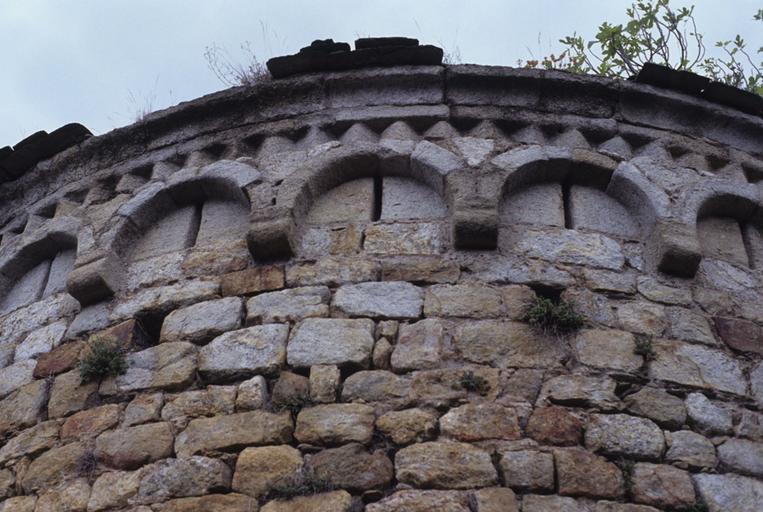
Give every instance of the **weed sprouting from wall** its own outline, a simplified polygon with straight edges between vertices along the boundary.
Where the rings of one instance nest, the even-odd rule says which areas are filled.
[[[572,305],[564,301],[555,302],[548,298],[539,296],[534,301],[523,315],[522,320],[545,332],[560,335],[568,334],[577,330],[583,326],[584,320],[583,316],[574,311]]]
[[[97,338],[88,344],[88,347],[79,362],[79,370],[82,383],[86,383],[101,380],[107,377],[120,375],[126,372],[127,368],[127,364],[124,352],[115,340],[103,338]]]

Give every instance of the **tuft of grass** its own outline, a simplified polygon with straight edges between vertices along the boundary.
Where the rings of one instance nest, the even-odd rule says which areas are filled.
[[[653,360],[655,356],[655,352],[653,347],[652,338],[649,336],[641,334],[637,334],[635,337],[635,343],[634,354],[639,355],[644,357],[645,361]]]
[[[78,476],[85,478],[92,484],[95,479],[95,475],[97,467],[97,459],[92,449],[87,449],[77,461],[75,471]]]
[[[522,320],[544,331],[556,334],[567,334],[575,331],[584,325],[584,317],[574,311],[572,305],[564,301],[556,303],[550,299],[538,296],[523,315]]]
[[[240,44],[240,50],[244,56],[244,63],[236,61],[225,48],[214,44],[205,48],[204,57],[209,68],[221,82],[229,86],[252,86],[258,83],[269,80],[271,76],[265,64],[259,60],[248,40]]]
[[[99,381],[106,377],[120,375],[126,372],[127,368],[127,364],[124,352],[115,340],[110,340],[102,338],[97,338],[88,344],[88,348],[82,357],[79,362],[79,369],[81,381],[83,384],[88,382]]]
[[[476,392],[484,396],[489,390],[489,385],[487,380],[471,371],[465,371],[461,376],[459,381],[455,387],[459,387],[467,391]]]

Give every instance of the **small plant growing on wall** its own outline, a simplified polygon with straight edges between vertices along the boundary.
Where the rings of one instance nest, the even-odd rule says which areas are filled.
[[[652,338],[646,335],[640,334],[635,335],[635,344],[634,353],[644,357],[645,361],[649,361],[655,358],[655,352],[653,347]]]
[[[538,296],[527,310],[522,318],[522,320],[538,328],[543,331],[559,335],[568,334],[577,330],[584,325],[584,318],[579,314],[575,312],[571,304],[564,301],[555,302],[548,298],[544,297]]]
[[[457,386],[453,386],[454,388],[459,387],[467,391],[480,393],[480,395],[484,395],[488,393],[490,387],[488,381],[484,378],[476,374],[472,371],[466,371],[461,376]]]
[[[127,368],[127,362],[123,351],[115,340],[103,338],[96,338],[88,343],[88,347],[79,362],[79,370],[82,384],[95,381],[99,381],[107,377],[120,375],[126,372]]]

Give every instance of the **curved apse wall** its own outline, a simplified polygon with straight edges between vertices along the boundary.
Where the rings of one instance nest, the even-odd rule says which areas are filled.
[[[546,72],[475,66],[403,66],[306,75],[225,91],[149,116],[145,122],[84,141],[0,186],[0,483],[0,511],[160,511],[407,510],[492,511],[680,511],[703,501],[710,511],[763,509],[763,315],[762,264],[763,120],[710,102],[646,85]],[[587,318],[583,329],[566,339],[536,332],[520,319],[537,293],[568,301]],[[127,353],[127,373],[98,383],[81,384],[76,364],[89,338],[116,338]]]

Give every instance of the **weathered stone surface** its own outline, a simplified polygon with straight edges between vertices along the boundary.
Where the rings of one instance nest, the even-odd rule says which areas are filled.
[[[337,393],[341,380],[341,375],[338,367],[334,365],[317,365],[310,368],[309,384],[310,392],[309,390],[310,398],[314,403],[330,403],[336,401]]]
[[[742,319],[733,318],[715,317],[713,321],[720,338],[730,347],[735,350],[742,352],[750,352],[758,354],[763,354],[763,328],[751,321]]]
[[[200,456],[194,456],[189,458],[179,459],[166,459],[147,467],[143,472],[138,491],[132,502],[145,504],[161,502],[169,498],[177,498],[204,495],[217,490],[229,489],[231,482],[231,470],[226,464],[219,460]]]
[[[236,398],[236,409],[239,411],[245,411],[263,408],[266,404],[268,399],[267,388],[267,382],[263,376],[256,376],[246,381],[242,382],[239,386]]]
[[[400,326],[398,340],[393,349],[390,360],[391,366],[394,370],[403,371],[418,369],[429,369],[438,367],[442,362],[442,354],[445,331],[441,321],[434,319],[426,319],[412,324],[404,324]]]
[[[341,397],[343,401],[375,402],[380,401],[398,401],[407,397],[410,381],[407,377],[399,376],[389,371],[377,370],[356,372],[348,377],[343,384]]]
[[[343,183],[327,191],[314,202],[305,221],[312,224],[324,224],[334,222],[339,222],[365,220],[370,221],[372,216],[373,198],[373,178],[360,178]]]
[[[125,374],[104,381],[100,389],[101,393],[110,394],[152,390],[166,389],[170,390],[183,388],[192,382],[196,371],[197,349],[195,345],[185,342],[168,342],[141,351],[128,354],[127,359],[128,368]]]
[[[289,329],[287,324],[266,324],[228,332],[221,335],[199,350],[199,371],[205,378],[215,381],[229,380],[238,377],[248,377],[259,373],[274,374],[283,366],[286,356],[286,343]]]
[[[527,424],[526,430],[528,436],[543,444],[565,446],[578,445],[582,437],[583,427],[582,421],[576,416],[564,408],[553,406],[548,407],[540,407],[535,409]]]
[[[219,283],[214,281],[187,281],[182,283],[146,289],[138,291],[132,296],[118,303],[110,316],[114,320],[133,318],[142,312],[166,311],[194,303],[215,298],[219,292]]]
[[[47,491],[40,495],[35,506],[35,512],[85,512],[88,504],[88,500],[91,490],[90,486],[86,479],[82,478],[76,478],[68,481],[63,485]]]
[[[727,410],[714,404],[702,393],[692,393],[687,396],[685,403],[688,416],[695,428],[701,432],[709,434],[724,434],[731,433],[733,419],[731,413]]]
[[[29,384],[22,387],[1,401],[0,402],[0,433],[4,434],[9,431],[34,425],[41,414],[47,399],[47,384],[42,380],[36,380]]]
[[[693,476],[699,494],[707,505],[710,512],[744,511],[760,510],[763,506],[763,483],[755,479],[732,474],[717,475],[701,473]]]
[[[172,455],[174,439],[169,423],[152,423],[125,428],[103,433],[96,440],[94,453],[98,460],[111,467],[119,469],[136,469],[143,465]]]
[[[60,433],[62,441],[67,442],[89,438],[93,438],[106,430],[115,427],[119,421],[120,415],[120,408],[118,404],[108,404],[98,407],[78,412],[69,417],[62,426]]]
[[[686,430],[674,432],[666,432],[666,441],[668,445],[668,450],[665,456],[667,462],[671,462],[680,467],[685,467],[704,469],[714,468],[717,460],[715,447],[711,441],[703,436],[694,432]]]
[[[633,335],[627,332],[614,330],[588,329],[581,332],[575,339],[575,345],[579,360],[584,365],[630,372],[636,372],[643,363],[643,357],[635,354],[635,341]]]
[[[523,512],[587,512],[587,508],[572,498],[566,497],[554,496],[526,495],[523,500]]]
[[[674,429],[679,427],[685,423],[687,417],[686,409],[682,400],[660,389],[651,387],[645,387],[637,392],[626,397],[625,403],[630,413],[640,416],[647,417],[663,427]]]
[[[272,389],[272,403],[275,408],[296,408],[310,402],[310,393],[309,378],[289,372],[281,372]]]
[[[221,282],[221,291],[223,296],[243,295],[266,291],[276,290],[284,287],[284,271],[282,267],[278,266],[265,266],[261,267],[256,267],[228,274],[222,277]]]
[[[485,318],[499,316],[502,312],[502,303],[501,292],[497,289],[482,285],[460,284],[456,285],[436,285],[428,288],[425,295],[424,314],[428,317],[452,317]]]
[[[691,291],[686,289],[671,287],[660,283],[651,277],[646,276],[642,276],[637,279],[637,288],[639,293],[651,301],[674,305],[690,305],[692,300]]]
[[[195,454],[244,446],[289,443],[292,439],[293,425],[289,411],[276,414],[262,411],[253,411],[209,418],[200,418],[191,420],[185,430],[177,435],[175,443],[175,451],[178,457],[187,457]]]
[[[122,471],[106,472],[99,476],[94,482],[87,506],[88,512],[98,512],[109,509],[128,506],[128,500],[134,496],[138,491],[142,474],[139,470],[130,472]]]
[[[528,324],[516,322],[505,322],[494,320],[481,320],[459,325],[454,336],[454,344],[464,358],[470,362],[513,367],[554,367],[560,365],[566,351],[564,345],[555,337],[542,335],[533,330]]]
[[[379,266],[376,262],[359,258],[345,259],[335,258],[322,258],[315,262],[306,262],[296,263],[287,267],[286,278],[288,286],[330,285],[334,286],[352,282],[371,281],[378,278]]]
[[[251,497],[232,493],[230,494],[212,494],[207,496],[183,498],[168,501],[162,508],[162,512],[255,512],[257,509],[257,501]]]
[[[444,227],[441,223],[431,222],[418,222],[414,223],[404,223],[372,224],[365,229],[364,234],[363,249],[369,254],[389,256],[412,255],[422,255],[427,256],[441,253],[445,245]]]
[[[98,382],[92,382],[83,384],[78,370],[73,370],[57,376],[53,382],[50,393],[50,398],[48,404],[48,417],[55,418],[65,416],[84,409],[94,401],[98,390]]]
[[[413,179],[390,176],[383,179],[383,188],[381,214],[380,220],[413,219],[433,219],[445,217],[448,208],[437,192],[430,187]]]
[[[328,449],[319,452],[309,458],[308,465],[313,475],[321,481],[328,482],[332,487],[345,489],[354,492],[360,492],[373,489],[382,489],[389,485],[393,478],[394,470],[392,462],[381,450],[369,453],[364,446],[356,443],[351,443],[341,447]]]
[[[714,336],[709,323],[706,317],[700,313],[684,308],[667,308],[667,314],[669,322],[668,335],[671,338],[696,342],[708,345],[719,345]]]
[[[438,415],[432,411],[420,409],[407,409],[405,410],[388,412],[379,417],[376,422],[376,427],[386,435],[390,437],[395,444],[402,445],[429,440],[433,437],[436,431]]]
[[[653,344],[657,357],[650,363],[649,374],[653,378],[690,386],[714,389],[742,395],[747,391],[740,363],[722,352],[695,345],[661,340],[655,340]]]
[[[461,441],[470,442],[491,439],[501,439],[512,440],[519,439],[521,435],[517,414],[514,409],[493,403],[485,403],[483,404],[468,404],[452,409],[446,414],[441,417],[439,422],[441,435]]]
[[[647,302],[640,301],[623,303],[619,305],[617,311],[617,318],[622,328],[627,331],[654,336],[661,336],[665,329],[667,324],[665,309],[663,306]]]
[[[29,466],[21,481],[21,485],[27,494],[42,490],[49,489],[66,480],[68,476],[76,474],[79,462],[86,453],[86,447],[80,443],[73,443],[48,450],[34,460]]]
[[[374,341],[373,335],[374,325],[371,320],[361,319],[356,320],[334,319],[306,319],[297,325],[291,335],[287,350],[287,360],[290,365],[302,367],[324,364],[367,366],[373,349]]]
[[[37,496],[19,496],[10,498],[0,503],[0,511],[5,512],[34,512],[37,499]]]
[[[369,443],[373,433],[375,417],[372,407],[360,404],[326,404],[302,409],[297,417],[295,433],[295,438],[301,442],[323,445],[336,445],[350,442]]]
[[[231,487],[236,491],[258,498],[264,496],[272,490],[286,487],[289,481],[295,479],[301,470],[303,464],[302,457],[299,451],[287,445],[247,448],[239,454]]]
[[[54,446],[57,442],[60,428],[60,423],[56,421],[47,421],[41,423],[18,434],[6,442],[0,449],[0,464],[3,464],[10,460],[25,456],[31,456]]]
[[[594,512],[659,512],[659,510],[650,506],[644,505],[628,504],[606,501],[600,501],[595,504]]]
[[[531,450],[504,451],[501,455],[499,468],[505,485],[517,491],[544,492],[554,491],[554,460],[552,454]]]
[[[366,508],[367,512],[397,512],[401,511],[412,512],[428,512],[434,510],[441,512],[470,512],[467,495],[461,492],[453,491],[423,490],[401,490],[385,498],[378,502],[369,504]],[[506,509],[505,512],[515,512],[510,509]]]
[[[601,457],[584,450],[571,448],[569,449],[558,449],[554,451],[558,483],[558,492],[563,495],[576,496],[584,496],[598,498],[618,498],[624,495],[624,482],[622,474],[618,467]]]
[[[508,225],[523,224],[542,225],[564,227],[564,208],[561,183],[539,183],[526,186],[512,192],[500,205],[500,214],[501,222]]]
[[[0,369],[0,398],[4,397],[21,387],[29,383],[33,380],[33,373],[37,362],[31,359],[26,359],[13,364],[4,368]]]
[[[721,464],[735,472],[761,478],[763,475],[763,443],[758,443],[743,439],[738,439],[734,438],[728,440],[718,447],[718,457]]]
[[[345,491],[341,490],[327,493],[299,497],[288,500],[278,500],[270,501],[261,508],[259,512],[350,512],[352,501],[351,495]]]
[[[603,415],[599,414],[593,414],[590,419],[585,435],[585,446],[594,451],[598,451],[611,455],[619,455],[641,459],[651,460],[660,458],[665,447],[662,430],[650,420],[622,414]]]
[[[497,479],[497,475],[488,452],[467,444],[451,442],[427,442],[409,446],[398,451],[395,458],[396,477],[399,481],[416,487],[449,489],[464,489],[494,485]]]
[[[135,397],[126,407],[124,414],[123,422],[124,426],[131,426],[151,421],[158,420],[160,416],[161,410],[164,404],[164,394],[160,392],[156,393],[142,394]]]
[[[371,362],[373,368],[386,370],[390,368],[390,363],[393,347],[391,343],[385,338],[380,338],[375,344],[373,349]]]
[[[554,404],[561,405],[595,407],[604,410],[612,410],[617,408],[619,401],[615,393],[616,382],[606,377],[589,377],[578,375],[564,375],[552,378],[545,382],[540,393],[539,400],[547,400]]]
[[[763,405],[763,362],[761,362],[756,365],[754,365],[750,371],[750,375],[751,389],[752,395],[755,400],[759,405]]]
[[[187,391],[174,396],[168,396],[165,404],[161,411],[161,418],[166,421],[182,417],[193,417],[231,414],[234,410],[237,391],[236,386],[208,386],[207,389]]]
[[[531,230],[516,233],[513,237],[513,250],[521,253],[530,258],[537,258],[549,261],[574,264],[607,269],[617,270],[623,267],[625,259],[618,243],[607,237],[597,234],[589,234],[571,230],[565,230],[550,232]]]
[[[746,438],[757,441],[763,441],[763,414],[754,412],[746,409],[742,409],[740,418],[735,428],[735,432],[737,436]]]
[[[243,315],[243,300],[233,297],[228,297],[194,304],[174,311],[165,318],[161,328],[160,341],[186,341],[194,343],[204,343],[216,336],[240,327]]]
[[[37,360],[37,364],[33,374],[35,378],[44,378],[62,373],[71,369],[76,365],[79,360],[81,351],[85,348],[85,342],[73,341],[62,345],[45,354],[41,354]]]
[[[644,463],[636,463],[633,471],[631,493],[635,502],[659,507],[678,508],[687,507],[694,504],[696,500],[693,484],[689,473],[668,465],[664,465]]]
[[[484,488],[474,492],[472,500],[476,505],[477,512],[519,512],[519,507],[516,496],[511,489],[498,487]]]
[[[366,283],[350,284],[341,286],[337,291],[332,306],[349,316],[381,317],[394,318],[418,318],[421,314],[423,303],[423,293],[415,286],[406,282],[370,282]]]
[[[266,323],[296,321],[312,317],[324,317],[329,315],[329,302],[331,294],[327,286],[313,286],[296,288],[256,295],[248,300],[246,306],[247,312],[246,317],[247,323]]]
[[[14,360],[18,362],[27,359],[35,359],[39,356],[49,352],[60,344],[63,338],[67,328],[67,321],[58,321],[36,330],[26,336],[26,338],[16,347],[15,352]]]
[[[385,258],[381,263],[381,280],[386,281],[406,281],[418,283],[452,283],[458,280],[460,273],[460,269],[456,263],[438,256],[403,256],[392,258]]]

